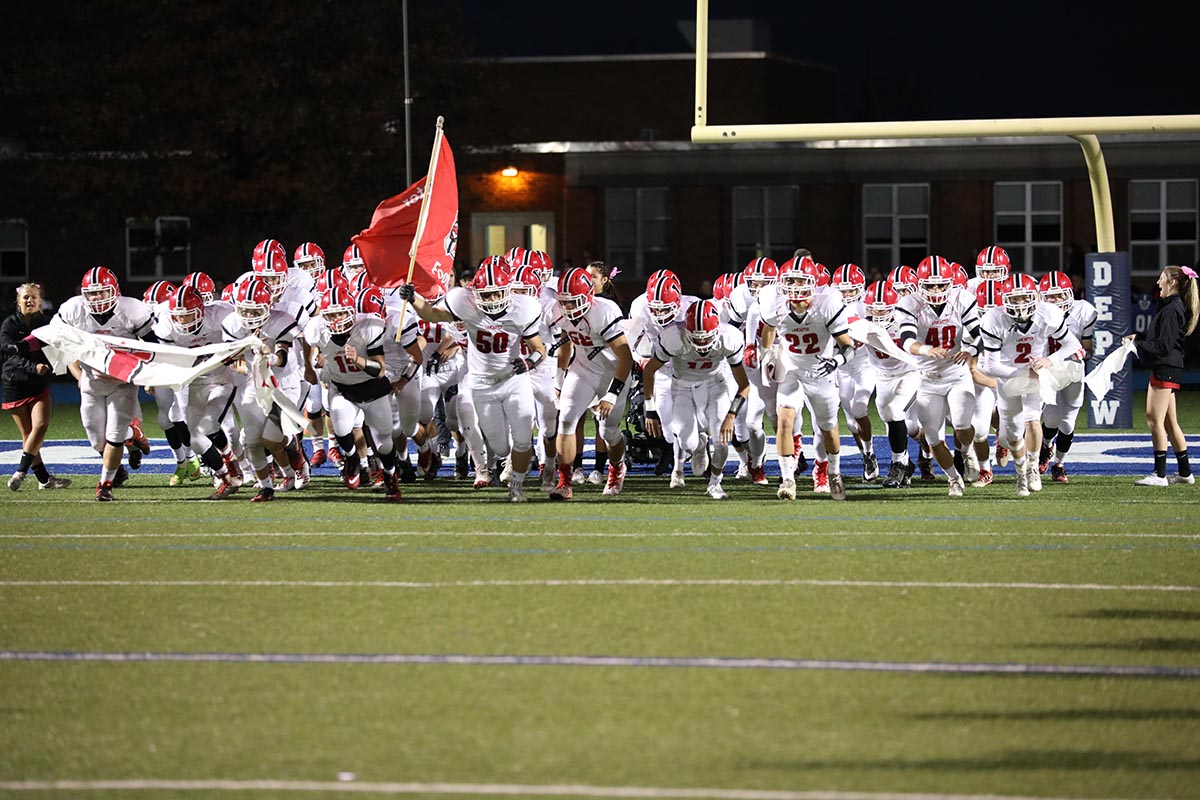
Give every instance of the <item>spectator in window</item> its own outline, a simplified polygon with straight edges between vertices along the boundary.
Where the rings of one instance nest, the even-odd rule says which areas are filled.
[[[4,356],[2,372],[3,390],[3,408],[11,413],[22,439],[22,453],[18,468],[7,482],[9,490],[18,491],[30,470],[36,475],[41,489],[61,489],[70,485],[70,479],[56,477],[50,474],[40,456],[40,451],[52,417],[52,405],[49,386],[51,368],[42,351],[20,346],[33,330],[48,323],[48,318],[42,310],[44,301],[40,285],[26,282],[16,289],[17,311],[0,324],[0,343]]]
[[[1193,333],[1200,318],[1200,289],[1196,271],[1186,266],[1165,266],[1157,281],[1160,292],[1158,312],[1150,324],[1144,339],[1137,341],[1137,333],[1125,337],[1125,341],[1136,340],[1138,357],[1151,371],[1146,403],[1146,417],[1154,449],[1154,473],[1135,482],[1138,486],[1165,486],[1178,483],[1194,485],[1195,479],[1190,469],[1186,439],[1178,423],[1175,393],[1180,389],[1185,356],[1185,338]],[[1178,474],[1168,479],[1165,474],[1168,440],[1174,451],[1178,466]]]

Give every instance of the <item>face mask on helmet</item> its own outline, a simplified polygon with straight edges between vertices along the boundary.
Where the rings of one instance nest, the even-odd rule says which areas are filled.
[[[355,321],[355,315],[353,310],[343,306],[335,306],[322,310],[321,315],[324,322],[331,334],[336,335],[346,334],[353,329]]]
[[[803,273],[789,273],[784,276],[783,286],[786,297],[791,302],[805,302],[811,300],[816,286],[816,282],[813,276]]]
[[[1005,294],[1002,301],[1005,312],[1011,319],[1020,322],[1030,321],[1035,313],[1038,300],[1035,291],[1021,288],[1012,290]]]
[[[982,280],[987,280],[1004,281],[1008,276],[1008,270],[1007,266],[1000,264],[993,264],[983,263],[976,266],[976,277]]]
[[[930,277],[918,281],[918,290],[922,298],[931,305],[940,305],[946,302],[952,283],[950,279],[942,277]]]
[[[476,304],[480,311],[490,316],[498,316],[506,312],[510,304],[510,286],[499,287],[495,286],[473,289]]]
[[[567,319],[573,322],[577,322],[583,319],[587,314],[590,309],[591,301],[586,295],[571,295],[560,298],[560,303]]]
[[[193,334],[200,330],[203,324],[203,310],[196,308],[184,307],[171,309],[170,314],[171,324],[180,332],[186,334]]]
[[[237,303],[235,308],[239,318],[245,327],[251,330],[256,330],[262,327],[269,315],[270,311],[269,307],[260,303]]]
[[[699,331],[686,330],[688,340],[694,349],[701,355],[705,355],[712,351],[716,347],[719,337],[719,332],[715,330]]]

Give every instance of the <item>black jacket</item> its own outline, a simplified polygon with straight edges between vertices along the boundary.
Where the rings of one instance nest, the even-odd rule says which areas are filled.
[[[48,386],[51,374],[37,375],[36,368],[38,364],[49,364],[44,355],[40,351],[24,355],[11,355],[4,358],[2,373],[4,402],[13,402],[38,395]],[[32,317],[31,324],[27,324],[23,315],[16,313],[0,322],[0,346],[19,342],[31,333],[33,329],[41,326],[49,322],[41,312]]]
[[[1182,371],[1184,366],[1184,347],[1185,333],[1188,323],[1188,312],[1180,296],[1176,294],[1160,300],[1158,312],[1150,324],[1144,340],[1137,342],[1138,354],[1143,366],[1148,368],[1161,367]]]

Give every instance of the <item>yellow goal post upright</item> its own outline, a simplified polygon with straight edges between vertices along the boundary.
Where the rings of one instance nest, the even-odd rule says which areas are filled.
[[[1115,229],[1106,167],[1098,136],[1115,134],[1200,133],[1200,114],[1143,116],[908,121],[850,123],[734,124],[709,125],[707,121],[709,0],[697,0],[694,124],[691,130],[691,142],[699,144],[730,144],[741,142],[836,141],[840,140],[993,137],[1067,136],[1078,142],[1082,148],[1091,184],[1098,255],[1116,254]],[[1107,407],[1098,408],[1095,401],[1089,406],[1089,422],[1096,427],[1130,427],[1131,403],[1117,411]],[[1114,297],[1115,327],[1126,321],[1129,288],[1126,279],[1123,296]],[[1108,339],[1114,335],[1097,327],[1096,357],[1104,356],[1101,333]],[[1128,273],[1128,254],[1119,254],[1124,264],[1123,269],[1109,271],[1109,275]],[[1106,261],[1099,261],[1103,268],[1112,266]]]

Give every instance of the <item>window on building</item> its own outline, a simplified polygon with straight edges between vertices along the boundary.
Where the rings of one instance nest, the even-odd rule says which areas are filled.
[[[1013,271],[1037,274],[1062,269],[1062,182],[1006,182],[995,184],[995,243],[1003,247],[1010,256]]]
[[[132,280],[181,279],[190,272],[190,219],[186,217],[160,217],[152,219],[127,219],[127,277]]]
[[[1165,264],[1195,264],[1198,251],[1198,184],[1197,180],[1146,180],[1130,182],[1130,243],[1132,270],[1136,273],[1157,274]]]
[[[28,279],[28,227],[25,219],[0,219],[0,280],[11,281],[24,281]]]
[[[870,184],[863,187],[864,266],[868,273],[878,270],[882,275],[899,265],[916,266],[929,252],[930,188],[928,184]]]
[[[780,263],[792,257],[796,244],[796,215],[798,188],[794,186],[777,186],[773,187],[735,187],[732,194],[734,247],[733,268],[740,268],[754,259],[766,256]]]
[[[668,190],[664,188],[640,188],[636,189],[609,189],[606,193],[606,259],[609,264],[625,270],[631,270],[634,275],[643,276],[658,269],[670,268],[669,258],[668,227],[670,219],[668,204]]]

